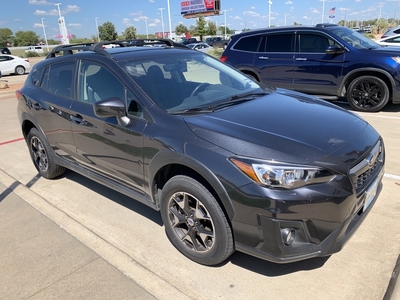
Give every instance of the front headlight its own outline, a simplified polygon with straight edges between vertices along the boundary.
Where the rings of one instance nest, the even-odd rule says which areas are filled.
[[[279,188],[292,189],[311,184],[328,182],[336,176],[331,171],[317,167],[288,164],[276,162],[267,162],[253,161],[246,159],[230,158],[230,161],[241,171],[257,183],[272,188]]]

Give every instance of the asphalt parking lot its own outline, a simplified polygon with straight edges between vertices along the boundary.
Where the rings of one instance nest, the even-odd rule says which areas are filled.
[[[10,87],[0,91],[1,118],[0,145],[0,217],[9,206],[9,193],[18,197],[13,206],[13,218],[9,217],[8,221],[18,224],[12,235],[21,243],[13,243],[15,250],[5,247],[0,237],[0,251],[7,249],[9,253],[35,253],[35,243],[32,237],[40,239],[42,232],[35,237],[32,218],[43,216],[49,221],[42,225],[53,229],[51,238],[66,234],[74,240],[55,249],[51,260],[37,260],[47,262],[46,285],[39,279],[36,284],[28,284],[32,280],[27,273],[40,279],[45,267],[5,264],[13,269],[13,282],[7,280],[7,272],[3,269],[0,279],[0,300],[5,294],[7,299],[18,299],[25,298],[42,299],[47,295],[60,296],[57,291],[66,295],[73,295],[77,284],[71,284],[71,290],[56,289],[58,283],[68,275],[60,275],[60,260],[77,262],[72,257],[88,257],[88,261],[82,260],[76,263],[76,268],[65,272],[77,274],[86,265],[98,258],[102,267],[94,268],[79,277],[81,290],[87,280],[92,288],[76,295],[84,295],[88,298],[105,299],[112,297],[118,299],[245,299],[371,299],[400,300],[400,283],[395,285],[393,280],[396,263],[400,254],[400,162],[398,158],[400,147],[398,128],[400,128],[400,106],[390,105],[378,113],[361,113],[360,115],[374,126],[384,138],[386,150],[386,162],[383,191],[365,221],[342,251],[329,257],[282,265],[274,264],[236,252],[226,263],[216,267],[205,267],[188,260],[173,247],[165,235],[160,215],[146,206],[102,186],[73,172],[67,172],[60,179],[46,180],[39,176],[30,159],[18,122],[14,92],[25,81],[25,76],[6,76],[0,79],[7,80]],[[50,239],[40,241],[38,255],[53,244]],[[7,226],[0,226],[0,236],[8,236],[8,242],[13,241]],[[31,206],[38,212],[27,218],[27,204]],[[102,283],[104,291],[101,295],[95,284],[96,280]],[[75,252],[76,242],[81,243],[86,249]],[[120,295],[113,286],[115,279],[122,284],[118,288]],[[43,293],[52,285],[54,293]],[[346,103],[337,103],[348,109]],[[12,254],[6,260],[13,260]],[[21,214],[20,221],[18,215],[19,209]]]

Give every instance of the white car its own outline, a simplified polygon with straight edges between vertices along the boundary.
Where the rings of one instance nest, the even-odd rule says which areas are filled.
[[[25,51],[25,52],[29,52],[44,53],[42,46],[29,46]]]
[[[214,48],[210,46],[206,43],[201,42],[199,43],[195,43],[187,44],[186,46],[190,48],[198,51],[207,53],[210,50]]]
[[[395,35],[380,39],[375,41],[377,43],[383,46],[400,46],[400,34],[396,34],[398,35]]]
[[[2,76],[7,75],[13,74],[22,75],[26,72],[30,70],[31,66],[28,59],[23,59],[19,57],[11,55],[5,54],[0,54],[0,69]]]

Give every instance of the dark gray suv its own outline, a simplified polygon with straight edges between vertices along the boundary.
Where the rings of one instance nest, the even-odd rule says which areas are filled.
[[[348,28],[332,24],[321,24],[314,26],[301,26],[281,27],[248,31],[233,36],[231,42],[223,53],[221,59],[256,80],[270,85],[311,94],[327,100],[335,100],[341,97],[346,97],[352,108],[359,111],[370,112],[380,111],[390,100],[396,104],[400,103],[400,58],[398,49],[383,47],[362,35]]]
[[[385,154],[383,141],[378,132],[361,118],[330,103],[292,91],[265,87],[211,56],[167,40],[156,42],[141,41],[133,47],[123,47],[128,43],[120,42],[120,47],[104,49],[105,43],[90,45],[65,45],[54,48],[46,59],[34,65],[23,87],[18,92],[18,116],[31,158],[40,175],[49,179],[62,175],[66,167],[160,211],[169,239],[179,251],[192,260],[207,265],[219,264],[237,250],[274,262],[284,263],[335,253],[343,247],[371,210],[382,188]]]

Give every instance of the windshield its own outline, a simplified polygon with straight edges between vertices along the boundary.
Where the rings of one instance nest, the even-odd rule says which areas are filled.
[[[161,55],[123,61],[119,63],[148,96],[152,99],[154,103],[170,113],[180,112],[198,107],[214,107],[224,101],[230,101],[239,95],[260,94],[264,92],[260,85],[238,71],[222,63],[218,60],[208,55],[195,51],[188,51],[176,52],[174,51]]]
[[[325,28],[328,29],[338,36],[340,37],[352,46],[358,49],[373,49],[380,48],[381,46],[375,42],[361,34],[355,31],[345,27],[338,26],[336,27],[329,27]]]

